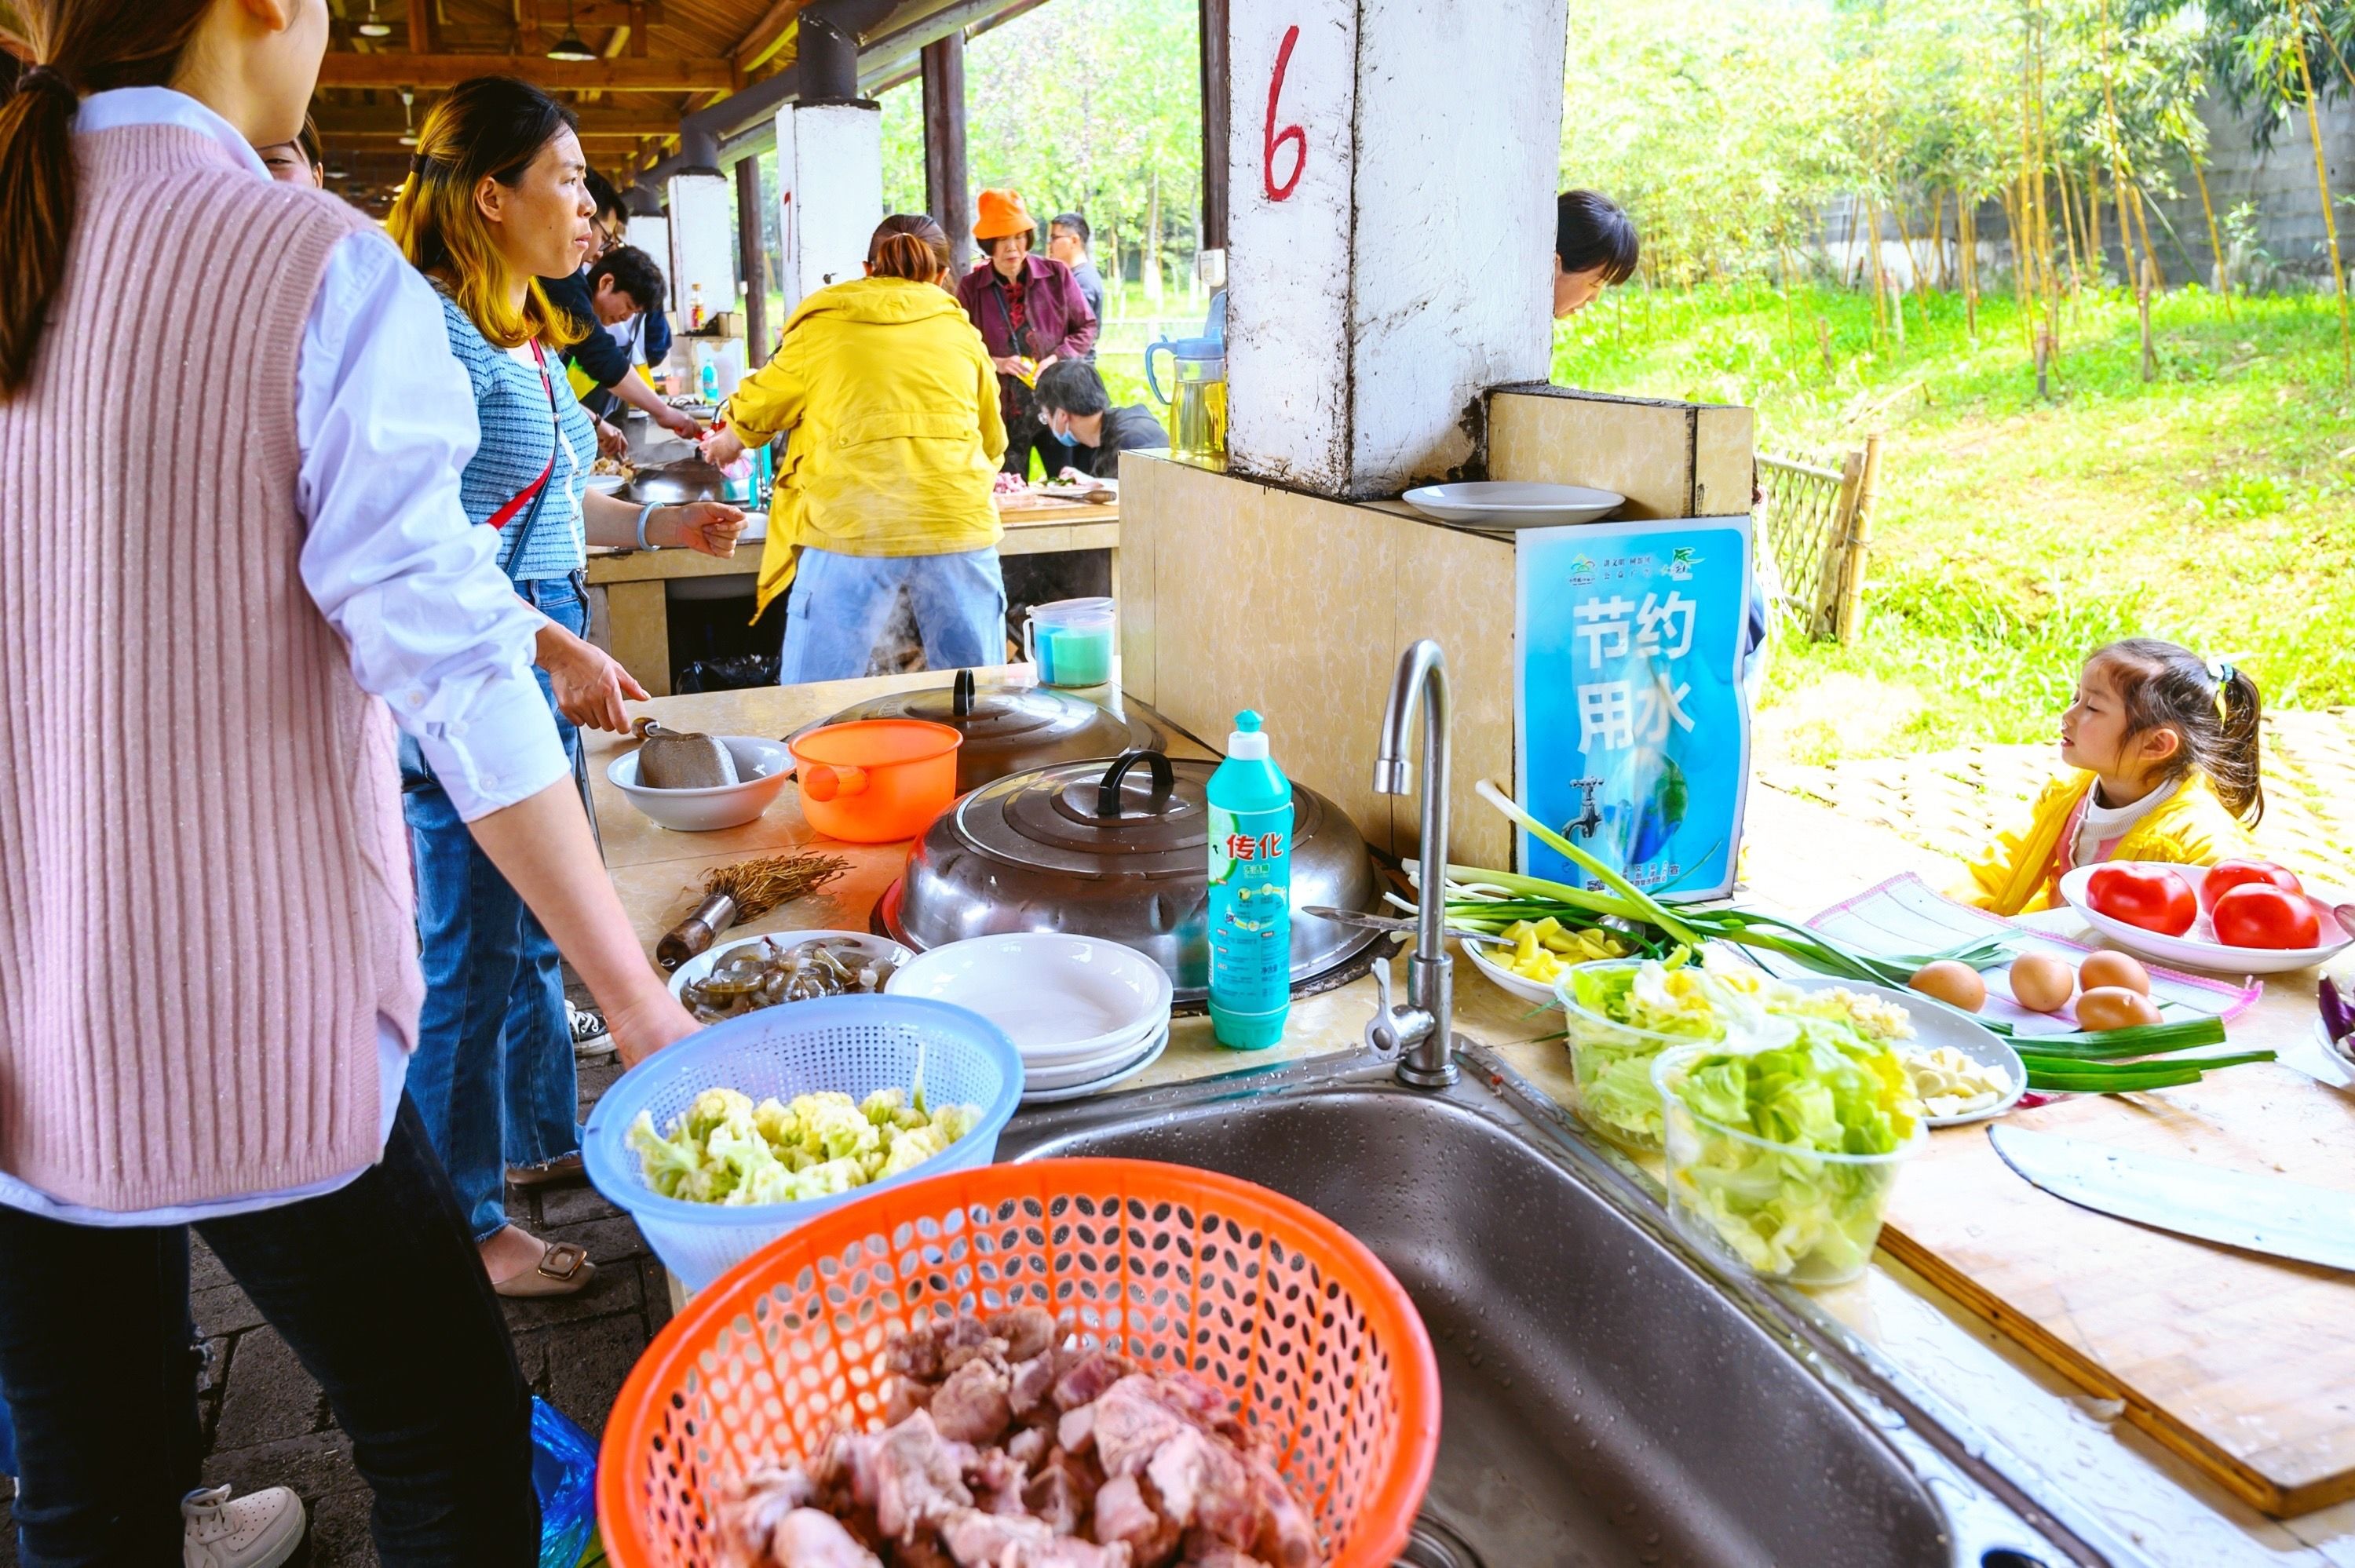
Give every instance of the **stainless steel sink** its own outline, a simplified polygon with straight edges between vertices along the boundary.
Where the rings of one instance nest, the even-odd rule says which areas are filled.
[[[1988,1463],[1977,1438],[1947,1427],[1795,1297],[1718,1276],[1668,1232],[1646,1179],[1575,1132],[1500,1060],[1473,1051],[1462,1082],[1442,1092],[1405,1088],[1377,1056],[1251,1073],[1018,1117],[1001,1139],[1000,1159],[1093,1154],[1165,1160],[1240,1175],[1305,1202],[1348,1228],[1380,1255],[1414,1297],[1440,1356],[1444,1424],[1436,1472],[1408,1563],[1422,1568],[1538,1568],[1541,1565],[1781,1564],[1785,1568],[2019,1568],[2137,1560],[2080,1519],[2064,1524]]]

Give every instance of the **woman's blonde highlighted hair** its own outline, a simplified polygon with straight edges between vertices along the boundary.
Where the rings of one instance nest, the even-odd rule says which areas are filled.
[[[413,266],[441,281],[488,342],[510,349],[535,339],[558,349],[580,340],[586,330],[549,301],[536,279],[529,280],[520,309],[510,301],[512,274],[475,200],[475,190],[485,176],[512,187],[544,147],[565,129],[577,130],[578,120],[568,109],[531,85],[507,77],[483,77],[461,82],[426,113],[408,178],[386,221],[388,231]]]

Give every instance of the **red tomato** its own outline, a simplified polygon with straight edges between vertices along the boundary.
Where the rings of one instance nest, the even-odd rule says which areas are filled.
[[[2294,895],[2303,892],[2300,881],[2291,871],[2271,862],[2251,859],[2226,859],[2211,867],[2198,892],[2201,906],[2211,910],[2222,896],[2235,887],[2254,884],[2273,885]]]
[[[2170,867],[2121,863],[2100,866],[2087,881],[2087,898],[2093,908],[2106,916],[2164,935],[2180,936],[2190,928],[2198,915],[2198,903],[2190,880]]]
[[[2266,883],[2253,883],[2232,889],[2219,898],[2211,913],[2218,941],[2232,947],[2281,949],[2312,948],[2320,945],[2319,919],[2307,898]]]

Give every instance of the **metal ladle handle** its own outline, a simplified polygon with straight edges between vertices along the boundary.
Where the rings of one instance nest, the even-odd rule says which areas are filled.
[[[1100,783],[1096,810],[1097,818],[1117,820],[1121,815],[1121,795],[1123,783],[1128,772],[1141,761],[1148,765],[1152,780],[1154,804],[1156,809],[1164,805],[1175,789],[1174,767],[1166,754],[1158,750],[1142,749],[1128,751],[1111,765]]]

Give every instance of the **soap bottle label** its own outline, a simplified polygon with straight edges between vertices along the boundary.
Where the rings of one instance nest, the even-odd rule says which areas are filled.
[[[1209,813],[1210,840],[1209,892],[1210,993],[1218,1007],[1239,1013],[1270,1012],[1288,1004],[1290,981],[1289,856],[1295,813],[1289,804],[1263,811],[1235,812],[1212,804]]]

